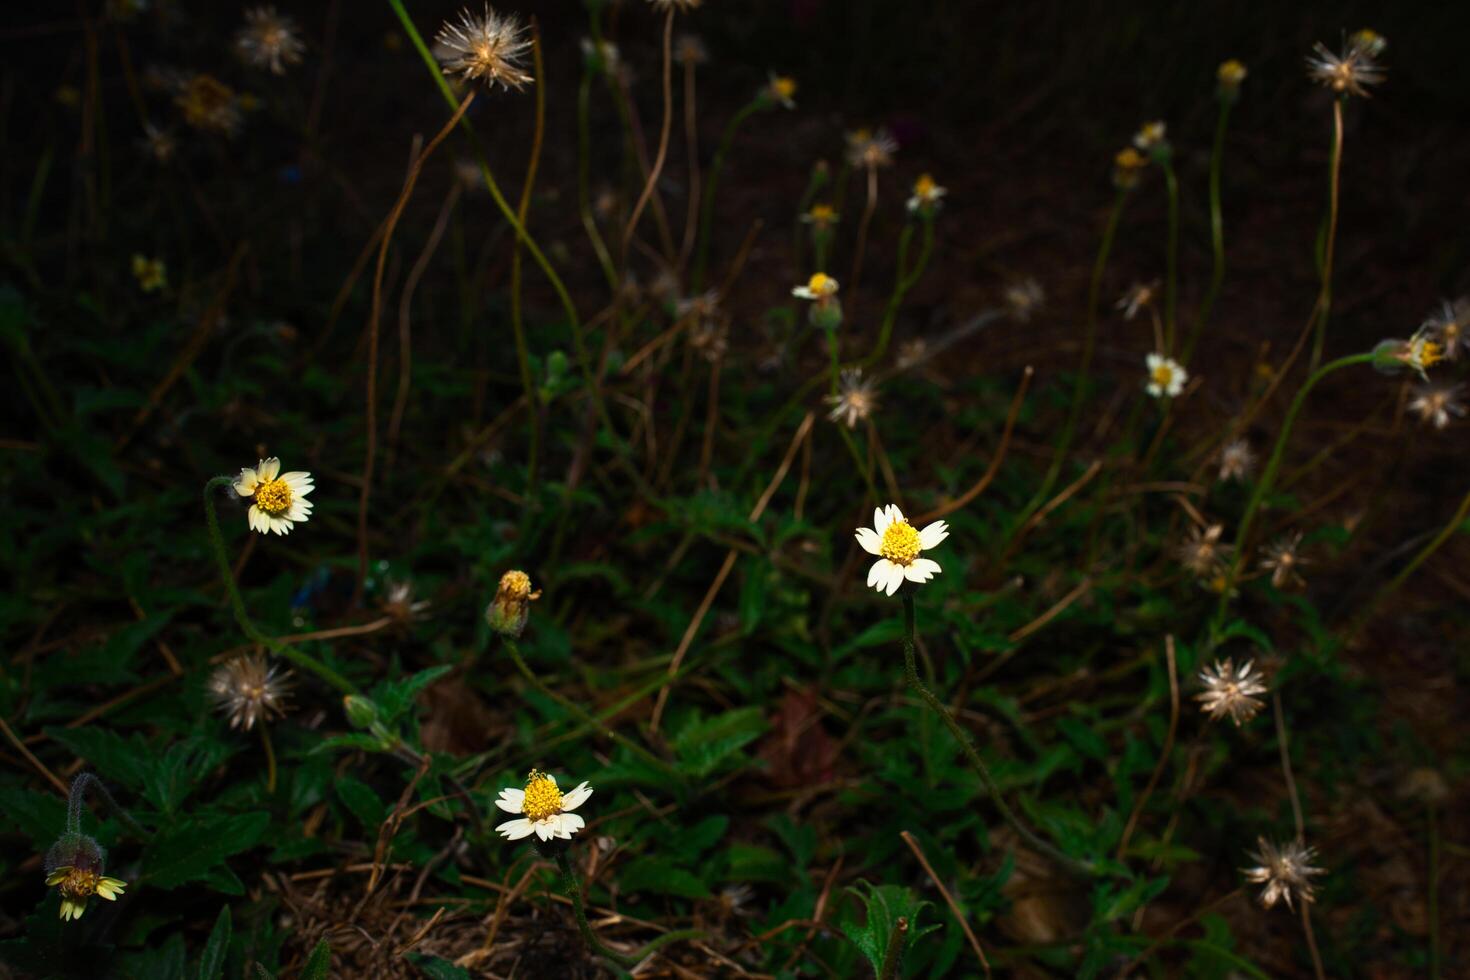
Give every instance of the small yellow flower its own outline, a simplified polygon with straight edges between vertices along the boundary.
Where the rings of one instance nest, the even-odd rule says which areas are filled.
[[[1148,159],[1141,154],[1132,146],[1128,146],[1119,151],[1114,158],[1113,181],[1116,186],[1121,189],[1130,189],[1136,185],[1142,170],[1148,165]]]
[[[1149,152],[1160,146],[1164,145],[1166,141],[1166,122],[1159,120],[1144,122],[1133,138],[1133,144],[1140,151]]]
[[[524,571],[511,570],[504,573],[499,582],[497,592],[486,612],[486,620],[492,628],[503,635],[518,637],[525,627],[529,614],[529,603],[539,598],[541,594],[540,590],[533,591],[530,577]]]
[[[205,74],[195,74],[182,82],[175,97],[175,104],[180,108],[187,124],[198,129],[218,132],[228,136],[238,131],[241,121],[242,100],[233,89],[212,76]]]
[[[85,911],[88,900],[93,894],[112,902],[125,890],[126,884],[123,880],[103,876],[97,871],[68,866],[61,866],[52,871],[46,879],[47,886],[57,886],[61,896],[60,917],[64,920],[79,919]]]
[[[792,295],[801,298],[819,302],[834,296],[838,292],[839,286],[838,281],[824,273],[818,272],[811,276],[806,285],[793,288]]]
[[[525,789],[502,788],[496,802],[497,808],[519,817],[497,825],[496,829],[506,840],[518,840],[534,834],[543,842],[555,838],[568,839],[585,825],[584,818],[573,812],[594,792],[586,780],[566,794],[561,792],[553,775],[534,769],[528,775]]]
[[[788,109],[796,109],[794,96],[798,88],[798,82],[791,76],[770,73],[767,84],[761,93],[762,97],[779,104]]]
[[[907,203],[907,208],[910,213],[926,212],[931,211],[937,206],[940,199],[947,193],[947,189],[938,185],[930,175],[925,173],[918,178],[913,187],[913,192]]]
[[[146,294],[162,290],[167,286],[166,266],[162,259],[156,258],[150,259],[141,254],[133,254],[131,265],[132,272],[140,287]]]
[[[1167,396],[1171,398],[1180,394],[1189,375],[1183,366],[1169,357],[1156,353],[1152,353],[1146,356],[1146,364],[1148,371],[1148,381],[1146,387],[1147,393],[1156,398]]]
[[[800,216],[800,222],[813,225],[815,232],[826,232],[839,221],[838,214],[831,204],[821,202],[812,205],[810,209]]]
[[[1234,93],[1247,76],[1248,72],[1246,66],[1238,60],[1230,59],[1220,64],[1217,70],[1217,79],[1222,92]]]
[[[305,498],[315,487],[310,473],[295,470],[281,475],[279,458],[272,457],[260,461],[255,468],[243,468],[232,486],[241,497],[254,497],[254,502],[247,513],[250,528],[261,533],[272,532],[282,535],[290,533],[294,523],[306,522],[313,508],[313,503]]]

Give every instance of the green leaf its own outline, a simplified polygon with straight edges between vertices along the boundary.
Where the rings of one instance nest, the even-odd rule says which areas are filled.
[[[378,685],[374,692],[373,698],[379,710],[381,721],[386,725],[390,725],[409,710],[418,694],[440,677],[452,670],[451,665],[440,665],[419,672],[406,678]]]
[[[921,937],[939,928],[938,924],[920,927],[919,916],[932,903],[918,900],[909,888],[893,885],[875,886],[861,879],[856,886],[847,889],[862,901],[865,909],[865,919],[861,924],[850,918],[841,921],[841,929],[867,957],[876,975],[881,975],[888,953],[890,940],[899,919],[906,919],[908,927],[904,935],[904,949],[899,951],[899,957]]]
[[[727,712],[708,719],[694,718],[682,728],[673,741],[680,771],[698,777],[711,775],[747,744],[760,736],[768,727],[760,707],[748,707]]]
[[[152,887],[168,889],[192,881],[207,879],[216,866],[226,857],[248,850],[257,844],[264,834],[270,822],[270,815],[263,811],[229,816],[208,816],[196,819],[187,826],[170,835],[161,834],[144,852],[144,876]]]
[[[335,788],[337,795],[363,826],[368,829],[375,829],[380,826],[387,813],[387,807],[375,791],[360,781],[351,777],[343,777],[337,781]]]
[[[300,975],[300,980],[329,980],[331,963],[331,950],[326,940],[321,940],[312,951]]]
[[[646,892],[690,898],[702,898],[710,896],[710,891],[700,879],[666,859],[659,857],[642,857],[633,860],[623,868],[618,877],[620,887],[625,893]]]
[[[221,909],[200,960],[199,975],[200,980],[218,980],[222,977],[232,935],[232,925],[229,905],[224,905]]]
[[[411,951],[406,958],[418,968],[424,975],[432,980],[470,980],[471,974],[465,969],[441,958],[426,954]]]
[[[40,851],[48,848],[64,832],[66,816],[66,802],[56,796],[13,787],[0,788],[0,820],[19,829]]]

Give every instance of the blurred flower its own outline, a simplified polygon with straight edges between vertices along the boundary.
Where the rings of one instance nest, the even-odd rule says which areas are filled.
[[[1309,563],[1299,555],[1299,549],[1303,536],[1302,532],[1298,531],[1287,535],[1267,547],[1259,563],[1261,569],[1271,571],[1271,583],[1278,589],[1290,586],[1298,586],[1306,583],[1297,569],[1301,566]]]
[[[243,102],[235,91],[214,77],[206,74],[194,74],[182,80],[177,88],[174,101],[181,111],[187,124],[198,129],[217,132],[229,137],[237,132],[242,118]]]
[[[681,299],[676,304],[675,309],[676,317],[681,320],[687,318],[706,319],[721,316],[719,290],[711,289],[697,295]]]
[[[1230,550],[1230,546],[1221,544],[1219,540],[1223,531],[1223,524],[1216,523],[1203,528],[1197,526],[1192,528],[1189,539],[1179,546],[1177,552],[1180,563],[1187,570],[1200,577],[1208,577],[1219,569],[1225,556]]]
[[[245,11],[245,25],[235,36],[235,47],[242,59],[256,67],[266,69],[277,76],[285,74],[286,66],[298,64],[302,61],[305,47],[299,36],[294,20],[279,14],[274,6],[262,6]]]
[[[152,293],[163,289],[167,286],[166,266],[163,260],[158,258],[150,259],[141,254],[134,253],[131,262],[131,270],[141,289],[146,293]]]
[[[1371,46],[1366,48],[1354,42],[1349,42],[1343,54],[1338,56],[1321,43],[1314,44],[1313,53],[1307,59],[1308,77],[1341,96],[1353,95],[1368,98],[1367,86],[1382,83],[1385,71],[1375,63],[1373,49],[1382,51],[1381,47]]]
[[[1045,303],[1045,293],[1043,287],[1035,278],[1028,278],[1008,284],[1004,292],[1004,298],[1013,318],[1020,322],[1028,322],[1031,318]]]
[[[799,298],[820,302],[831,298],[838,292],[839,286],[837,281],[824,273],[819,272],[812,275],[806,284],[792,288],[792,295]]]
[[[208,683],[208,690],[228,719],[232,728],[252,729],[257,721],[266,722],[273,716],[283,717],[285,713],[285,698],[288,687],[286,675],[277,676],[277,667],[269,665],[263,656],[248,654],[235,657],[214,671]]]
[[[1132,139],[1133,146],[1145,153],[1151,153],[1168,146],[1166,136],[1167,130],[1166,123],[1160,119],[1143,123]]]
[[[1205,689],[1194,697],[1201,702],[1201,710],[1214,720],[1229,717],[1237,727],[1250,720],[1264,707],[1264,703],[1256,697],[1269,691],[1259,673],[1253,672],[1253,661],[1248,661],[1237,670],[1228,658],[1200,670],[1198,675]]]
[[[412,581],[396,581],[389,579],[386,583],[386,587],[382,605],[383,613],[401,625],[423,618],[431,604],[429,600],[415,600]]]
[[[1160,281],[1155,280],[1147,284],[1135,282],[1115,305],[1115,309],[1123,311],[1124,319],[1131,321],[1141,309],[1149,308],[1154,304]]]
[[[923,363],[929,356],[929,346],[923,337],[916,337],[901,344],[897,352],[895,361],[899,370],[909,370]]]
[[[1380,342],[1374,349],[1374,366],[1381,371],[1392,374],[1404,367],[1414,370],[1427,382],[1427,369],[1445,359],[1445,351],[1439,342],[1432,338],[1434,330],[1427,324],[1421,326],[1409,340],[1391,339]]]
[[[1148,165],[1148,159],[1142,155],[1132,146],[1126,146],[1114,156],[1113,181],[1114,185],[1120,189],[1130,189],[1136,185],[1142,170]]]
[[[1314,850],[1297,839],[1279,847],[1260,836],[1258,840],[1258,851],[1249,857],[1257,866],[1242,870],[1249,882],[1265,886],[1258,899],[1264,908],[1270,908],[1283,899],[1289,909],[1293,907],[1293,898],[1299,898],[1304,904],[1314,901],[1314,891],[1310,879],[1323,873],[1322,869],[1313,866],[1309,863],[1317,857]]]
[[[1411,771],[1404,777],[1399,786],[1398,791],[1401,796],[1418,800],[1432,806],[1442,803],[1449,798],[1451,791],[1443,775],[1434,769],[1421,767]]]
[[[1383,36],[1370,29],[1362,28],[1349,36],[1348,41],[1350,47],[1363,51],[1368,57],[1379,58],[1389,43]]]
[[[867,579],[867,586],[892,596],[905,581],[924,583],[941,571],[939,564],[931,559],[920,557],[922,552],[934,548],[948,537],[948,524],[944,521],[936,521],[917,531],[907,520],[897,505],[890,504],[885,508],[875,509],[873,528],[861,527],[856,530],[856,537],[862,549],[880,558],[871,566]]]
[[[519,637],[524,629],[529,616],[529,603],[539,598],[541,594],[540,590],[533,591],[530,577],[522,571],[512,570],[504,573],[500,579],[496,594],[485,613],[486,621],[496,632],[509,637]]]
[[[1248,74],[1246,66],[1238,60],[1230,59],[1221,63],[1217,70],[1218,91],[1221,97],[1233,100],[1238,93],[1239,87]]]
[[[696,320],[690,329],[689,340],[691,347],[707,361],[711,363],[720,362],[728,351],[728,326],[723,317],[704,317]]]
[[[1171,398],[1179,395],[1188,377],[1186,370],[1173,359],[1158,353],[1151,353],[1145,357],[1148,372],[1147,393],[1156,398],[1167,396]]]
[[[177,150],[177,140],[170,131],[161,129],[151,123],[144,123],[144,134],[139,143],[145,152],[157,163],[164,164],[171,162]]]
[[[879,129],[876,133],[866,128],[861,128],[846,134],[847,158],[851,165],[872,168],[891,166],[893,159],[893,154],[898,150],[898,144],[887,129]]]
[[[924,173],[914,182],[912,195],[907,202],[907,209],[911,215],[921,212],[931,213],[938,205],[941,198],[947,193],[947,189],[937,184],[931,175]]]
[[[796,80],[792,76],[777,74],[772,72],[768,74],[768,82],[758,94],[756,99],[780,105],[789,110],[796,109],[794,97],[798,87]]]
[[[832,225],[838,223],[839,217],[832,205],[819,202],[811,206],[809,210],[803,213],[799,219],[802,223],[811,224],[815,233],[824,233],[830,231]]]
[[[1424,384],[1416,388],[1414,396],[1408,404],[1408,408],[1417,415],[1424,423],[1433,425],[1436,429],[1444,429],[1449,423],[1451,418],[1465,418],[1466,408],[1460,397],[1465,389],[1463,384],[1450,385]]]
[[[1256,463],[1256,457],[1248,442],[1243,439],[1236,439],[1225,445],[1220,452],[1218,478],[1221,482],[1233,479],[1242,480],[1249,476]]]
[[[496,829],[506,840],[518,840],[534,834],[543,842],[555,838],[568,839],[585,825],[584,819],[573,812],[594,792],[585,780],[565,795],[559,790],[555,777],[534,768],[529,774],[524,789],[503,788],[495,804],[504,812],[521,815],[516,819],[499,824]]]
[[[251,529],[261,533],[272,532],[282,535],[289,534],[295,523],[308,521],[314,503],[304,498],[315,488],[310,473],[295,471],[280,474],[280,460],[274,456],[259,461],[256,468],[244,467],[232,487],[242,497],[254,497],[254,502],[248,512],[248,522]]]
[[[708,53],[701,39],[694,35],[685,34],[676,39],[673,46],[673,56],[676,61],[686,65],[701,64],[708,61]]]
[[[453,166],[455,178],[466,192],[471,193],[484,192],[487,188],[484,176],[479,161],[470,158],[463,157],[455,159]]]
[[[57,103],[67,108],[74,108],[80,105],[81,97],[80,89],[68,84],[62,84],[55,89],[53,96]]]
[[[855,427],[858,422],[867,420],[877,407],[877,395],[876,384],[873,379],[864,380],[861,368],[852,368],[841,371],[838,393],[826,397],[827,403],[833,407],[827,418],[835,422],[843,422],[850,429]]]
[[[749,907],[755,896],[755,890],[749,885],[744,883],[724,886],[716,896],[720,917],[727,918],[734,916],[745,916],[754,914],[755,910]]]
[[[1467,332],[1470,332],[1470,297],[1460,297],[1453,301],[1442,301],[1440,309],[1428,317],[1422,326],[1422,330],[1435,336],[1442,347],[1444,359],[1456,360],[1460,350],[1467,346]]]
[[[533,80],[523,69],[520,61],[531,46],[524,28],[515,17],[498,15],[486,4],[482,15],[476,16],[467,9],[461,11],[459,25],[445,23],[435,38],[438,49],[437,53],[445,74],[458,74],[466,81],[483,79],[492,89],[496,83],[507,89],[520,89]]]
[[[589,67],[593,71],[604,71],[615,75],[621,63],[619,47],[606,39],[595,40],[591,38],[582,38],[580,42],[581,49]]]

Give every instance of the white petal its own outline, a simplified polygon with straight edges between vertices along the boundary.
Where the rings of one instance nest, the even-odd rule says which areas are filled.
[[[507,812],[517,814],[523,813],[524,801],[524,791],[520,789],[507,788],[500,791],[500,798],[496,800],[496,805],[501,809]]]
[[[288,485],[296,496],[303,496],[311,492],[314,488],[313,479],[309,473],[302,471],[293,471],[281,475],[280,479]]]
[[[496,830],[509,840],[517,840],[529,836],[534,830],[531,820],[523,818],[505,822],[497,826]]]
[[[868,587],[882,590],[882,583],[887,581],[887,573],[892,564],[888,559],[882,558],[871,566],[867,579]]]
[[[575,810],[592,795],[593,789],[584,781],[571,791],[564,795],[561,805],[563,812]]]
[[[856,530],[856,538],[861,547],[870,554],[880,555],[881,538],[872,528],[862,527]]]
[[[1162,365],[1165,359],[1160,355],[1155,353],[1146,354],[1146,365],[1149,371],[1151,372]]]
[[[561,837],[568,838],[586,825],[581,815],[573,813],[564,813],[559,816],[558,827]]]
[[[903,565],[894,565],[891,561],[888,566],[888,580],[883,583],[884,587],[883,591],[887,592],[890,595],[898,591],[898,587],[903,584]]]
[[[942,520],[931,523],[921,530],[919,535],[921,547],[927,550],[935,547],[948,537],[948,524]]]
[[[269,525],[269,529],[275,533],[281,535],[288,535],[292,528],[291,521],[284,518],[263,515]]]
[[[533,824],[536,835],[543,841],[548,840],[556,836],[556,828],[554,823],[549,819],[538,821]]]
[[[814,300],[818,297],[812,290],[805,286],[799,286],[792,289],[792,296],[809,300]]]
[[[275,479],[279,473],[280,465],[279,458],[272,457],[258,462],[257,470],[261,481],[270,481]]]
[[[253,495],[258,479],[256,472],[253,468],[246,467],[241,470],[233,485],[236,492],[245,497]]]
[[[875,533],[881,538],[885,533],[892,520],[888,514],[887,508],[875,508],[874,517],[874,525]]]
[[[1146,390],[1149,395],[1156,398],[1161,396],[1163,393],[1163,389],[1156,383],[1151,382],[1146,386]]]
[[[910,570],[916,570],[924,575],[924,581],[926,581],[934,575],[940,573],[942,570],[938,562],[931,559],[919,557],[910,565]]]
[[[257,506],[252,504],[247,513],[248,524],[251,529],[260,533],[265,533],[269,531],[269,520],[262,510]]]
[[[890,504],[888,508],[888,514],[890,523],[904,521],[905,518],[900,508],[895,504]]]

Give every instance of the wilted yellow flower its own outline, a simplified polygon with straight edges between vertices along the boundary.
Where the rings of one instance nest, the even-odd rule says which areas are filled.
[[[529,616],[529,603],[539,598],[542,593],[538,590],[533,591],[530,577],[522,571],[512,570],[502,574],[496,594],[485,613],[487,623],[497,632],[506,636],[519,637],[524,629]]]
[[[830,231],[832,225],[838,223],[839,217],[833,206],[827,203],[819,202],[811,206],[809,210],[800,215],[800,222],[813,225],[813,230],[818,233]]]
[[[112,902],[125,891],[126,883],[120,879],[103,876],[97,870],[68,866],[63,866],[52,870],[46,879],[47,886],[56,886],[61,896],[60,917],[64,920],[78,920],[85,911],[88,900],[93,894]]]
[[[166,266],[162,259],[156,258],[150,259],[141,254],[134,254],[131,261],[132,272],[140,288],[147,293],[157,292],[167,286],[166,272]]]
[[[212,76],[205,74],[195,74],[183,80],[175,96],[175,103],[181,110],[187,124],[198,129],[217,132],[228,136],[233,135],[239,128],[242,117],[242,100],[233,89]]]

